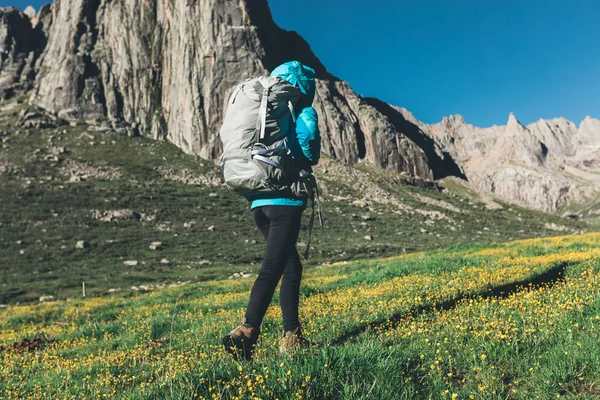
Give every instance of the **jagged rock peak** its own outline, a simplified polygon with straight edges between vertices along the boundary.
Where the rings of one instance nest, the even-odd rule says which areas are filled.
[[[28,16],[30,20],[34,19],[35,18],[37,14],[35,8],[30,5],[28,6],[27,6],[23,12],[26,16]]]
[[[520,123],[520,122],[516,117],[513,112],[510,112],[508,119],[507,126],[507,128],[511,128],[516,127],[524,128],[524,125]]]
[[[407,120],[417,125],[424,125],[423,123],[416,118],[412,112],[407,109],[406,108],[392,105],[390,106],[397,111]]]
[[[589,151],[600,150],[600,119],[595,119],[587,116],[580,124],[577,134],[573,140],[576,145],[581,145],[585,146]]]
[[[589,118],[583,120],[578,130],[574,123],[562,117],[549,120],[540,120],[525,127],[519,122],[514,114],[510,113],[507,125],[479,128],[466,124],[451,124],[451,118],[446,118],[439,124],[434,125],[426,132],[434,138],[444,151],[449,153],[463,170],[468,180],[479,190],[493,192],[504,199],[525,206],[552,212],[570,202],[580,202],[600,192],[600,175],[596,167],[600,165],[600,121]]]
[[[451,116],[447,118],[454,123],[466,123],[466,122],[463,116],[459,114],[451,115]]]
[[[581,121],[580,126],[580,130],[582,126],[590,126],[598,124],[600,124],[600,119],[592,118],[592,117],[588,115]]]
[[[458,126],[466,124],[466,122],[463,116],[459,114],[454,114],[456,115],[444,116],[439,124],[447,126]]]

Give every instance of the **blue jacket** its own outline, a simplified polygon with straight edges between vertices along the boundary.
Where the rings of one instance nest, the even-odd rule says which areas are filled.
[[[287,134],[289,146],[292,153],[297,159],[304,159],[310,165],[316,165],[320,157],[321,140],[318,125],[318,117],[316,111],[311,107],[315,94],[315,82],[314,77],[315,73],[313,69],[296,61],[291,61],[280,65],[272,71],[271,76],[276,76],[281,78],[300,89],[305,96],[297,106],[297,117],[295,126],[289,127]],[[306,200],[293,197],[283,197],[279,194],[260,194],[253,197],[251,207],[252,209],[263,206],[274,205],[306,207]]]

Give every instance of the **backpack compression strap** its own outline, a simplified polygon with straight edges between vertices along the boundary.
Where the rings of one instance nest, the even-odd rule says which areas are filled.
[[[257,132],[260,132],[259,137],[259,141],[263,140],[265,136],[266,120],[267,114],[268,100],[268,96],[270,91],[270,87],[265,87],[267,88],[263,88],[262,96],[259,111],[259,116],[257,120],[256,128]]]
[[[268,157],[277,154],[281,154],[281,150],[282,151],[289,155],[291,152],[287,144],[287,139],[284,139],[280,145],[274,148],[270,149],[265,146],[261,144],[258,144],[260,148],[255,148],[251,153],[252,158],[268,164],[277,168],[281,168],[280,163]]]

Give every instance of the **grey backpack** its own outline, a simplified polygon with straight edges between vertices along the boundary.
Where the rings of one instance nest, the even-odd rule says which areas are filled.
[[[243,195],[259,192],[272,192],[289,190],[293,193],[298,174],[294,165],[294,160],[288,147],[286,133],[281,131],[281,127],[293,127],[295,123],[294,108],[303,93],[296,87],[278,77],[259,77],[242,82],[235,88],[228,105],[220,132],[220,137],[223,144],[223,154],[220,162],[226,186],[231,190]]]

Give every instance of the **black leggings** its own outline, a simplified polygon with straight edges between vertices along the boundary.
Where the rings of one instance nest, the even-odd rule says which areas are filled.
[[[280,304],[282,312],[284,332],[293,330],[299,326],[298,312],[299,296],[299,290],[302,273],[302,266],[296,248],[301,222],[302,207],[286,206],[266,206],[253,209],[256,224],[266,239],[266,250],[261,269],[251,291],[250,298],[246,314],[246,322],[257,328],[261,325],[264,316],[270,303],[277,284],[283,275],[280,291]]]

